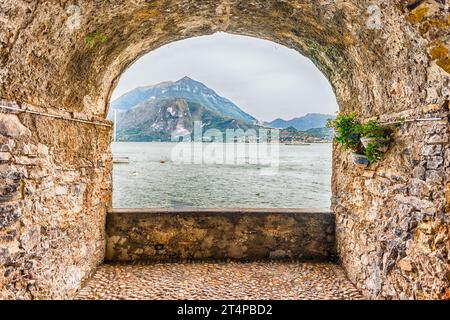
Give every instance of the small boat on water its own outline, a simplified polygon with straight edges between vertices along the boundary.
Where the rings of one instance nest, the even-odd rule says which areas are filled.
[[[129,157],[120,156],[117,156],[113,157],[113,163],[116,164],[128,164],[130,161]]]

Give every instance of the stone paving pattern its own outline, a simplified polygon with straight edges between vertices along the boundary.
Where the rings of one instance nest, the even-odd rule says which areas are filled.
[[[221,299],[268,300],[288,299],[303,300],[320,300],[363,299],[363,297],[348,279],[340,266],[330,263],[310,263],[269,261],[263,262],[238,263],[234,262],[197,262],[175,263],[135,264],[107,264],[100,266],[96,272],[84,285],[75,299],[94,299],[107,300],[111,299],[152,300],[201,300],[205,299],[214,300]]]

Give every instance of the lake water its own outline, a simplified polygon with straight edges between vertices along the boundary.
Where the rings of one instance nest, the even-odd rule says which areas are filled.
[[[174,149],[180,144],[172,143],[145,143],[119,142],[113,144],[113,152],[115,156],[127,156],[131,161],[127,164],[115,164],[113,176],[113,207],[118,208],[184,208],[188,207],[211,208],[329,208],[331,195],[331,178],[332,144],[293,145],[279,145],[279,164],[276,173],[268,174],[262,173],[267,166],[259,164],[253,164],[249,161],[236,165],[225,164],[183,163],[173,160]]]

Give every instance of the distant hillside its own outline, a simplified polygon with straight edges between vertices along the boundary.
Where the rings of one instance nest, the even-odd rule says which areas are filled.
[[[244,121],[228,118],[216,112],[211,111],[199,103],[177,98],[167,98],[165,99],[149,100],[119,114],[117,118],[117,135],[119,141],[171,141],[173,137],[178,140],[182,138],[184,141],[193,139],[194,121],[201,121],[203,125],[203,133],[210,129],[218,129],[225,134],[225,129],[242,129],[245,131],[249,129],[258,129],[254,126]]]
[[[333,136],[333,130],[329,128],[315,128],[304,131],[298,130],[291,126],[280,130],[280,141],[283,142],[327,142],[332,140]]]
[[[110,111],[116,110],[129,110],[138,105],[152,100],[169,99],[183,99],[187,101],[200,104],[207,110],[225,117],[242,121],[252,124],[256,119],[242,110],[230,100],[220,96],[213,90],[209,88],[202,83],[194,80],[188,77],[185,77],[175,82],[165,82],[151,86],[139,87],[125,94],[111,103]]]
[[[313,128],[306,131],[306,134],[310,137],[316,138],[327,139],[331,140],[332,139],[334,134],[333,129],[324,127],[322,128]]]
[[[303,131],[316,128],[322,128],[326,127],[326,123],[328,119],[334,119],[335,117],[334,115],[330,115],[315,113],[311,113],[301,117],[290,120],[277,119],[267,124],[269,127],[283,129],[290,127],[293,127],[298,130]]]

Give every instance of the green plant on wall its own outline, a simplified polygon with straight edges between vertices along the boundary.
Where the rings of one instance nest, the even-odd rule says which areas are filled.
[[[360,125],[357,119],[355,114],[352,113],[347,115],[345,114],[340,114],[333,120],[329,119],[327,123],[327,127],[335,129],[335,137],[336,141],[344,147],[344,149],[351,150],[358,150],[360,143]]]
[[[366,156],[370,164],[372,164],[381,160],[383,155],[383,153],[381,150],[380,145],[376,142],[372,142],[367,145],[367,146],[364,153]]]
[[[354,151],[352,152],[358,156],[354,163],[361,164],[361,156],[365,159],[362,163],[368,164],[372,164],[380,161],[387,150],[391,140],[391,129],[382,125],[374,119],[362,124],[358,121],[355,114],[351,113],[352,114],[341,114],[337,116],[335,120],[329,120],[326,126],[335,129],[335,139],[338,144],[342,145],[344,149]]]
[[[104,43],[107,39],[105,35],[99,32],[95,31],[93,32],[92,32],[87,36],[86,41],[89,47],[93,47],[97,42],[102,43]]]
[[[385,138],[386,136],[386,129],[382,127],[379,123],[373,120],[371,120],[366,123],[359,126],[358,130],[361,136],[361,137],[372,138]]]

